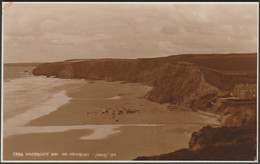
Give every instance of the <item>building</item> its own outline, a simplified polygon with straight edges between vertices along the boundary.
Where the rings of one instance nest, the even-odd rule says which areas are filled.
[[[231,96],[236,97],[242,98],[245,99],[249,99],[256,98],[257,94],[257,86],[254,82],[253,84],[248,83],[244,84],[243,83],[241,84],[236,84],[234,88],[232,94],[231,92]]]

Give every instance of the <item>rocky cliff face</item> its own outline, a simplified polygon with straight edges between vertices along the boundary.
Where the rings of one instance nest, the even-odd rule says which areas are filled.
[[[256,100],[233,102],[227,99],[230,95],[235,85],[241,83],[248,83],[256,85],[257,75],[257,54],[213,54],[211,55],[181,55],[158,58],[146,59],[111,59],[89,60],[72,60],[68,61],[42,64],[33,70],[34,75],[54,76],[58,78],[79,78],[93,80],[97,80],[118,81],[140,83],[153,86],[153,89],[147,93],[146,98],[159,103],[169,103],[169,109],[175,109],[182,110],[186,109],[191,110],[202,110],[210,112],[218,113],[223,115],[222,124],[230,127],[216,128],[206,127],[197,132],[193,133],[190,143],[190,148],[177,151],[172,153],[150,157],[139,157],[138,160],[147,159],[198,159],[245,160],[253,160],[255,153],[255,138],[256,134],[254,130],[256,123]],[[243,125],[248,125],[247,129]]]
[[[223,113],[224,117],[223,122],[223,127],[214,128],[209,126],[204,127],[197,132],[193,132],[190,139],[189,144],[189,148],[185,149],[181,149],[171,153],[154,156],[144,156],[136,158],[136,160],[247,160],[252,161],[256,159],[256,151],[257,147],[256,143],[257,133],[257,120],[256,105],[256,101],[252,100],[248,100],[244,102],[237,101],[240,103],[238,104],[224,101],[224,103],[220,103],[218,110],[221,111],[213,111],[219,113]],[[211,98],[214,96],[206,96]]]
[[[230,93],[237,83],[256,83],[256,60],[256,54],[229,54],[225,55],[215,54],[210,55],[179,55],[166,57],[146,59],[107,59],[85,60],[72,60],[68,61],[42,64],[33,70],[34,75],[54,76],[58,78],[80,78],[94,80],[121,81],[128,82],[134,82],[146,84],[154,87],[146,96],[149,100],[161,103],[171,103],[170,107],[181,108],[179,107],[190,108],[193,110],[207,110],[207,106],[213,99],[224,95]]]
[[[256,84],[257,58],[257,54],[213,54],[211,55],[179,55],[166,57],[145,59],[105,59],[83,60],[71,60],[67,61],[41,64],[32,71],[34,75],[54,76],[58,78],[77,78],[93,80],[97,80],[118,81],[140,83],[152,86],[154,88],[145,95],[147,99],[160,103],[169,103],[169,109],[175,109],[182,110],[186,109],[191,110],[202,110],[226,115],[222,121],[227,125],[232,126],[236,125],[239,126],[243,121],[247,121],[254,117],[256,109],[256,104],[231,104],[222,98],[230,96],[236,84],[245,83]]]
[[[257,149],[256,140],[256,127],[251,126],[247,127],[226,127],[214,128],[207,126],[202,128],[199,132],[194,132],[189,143],[189,149],[181,149],[171,153],[156,156],[144,157],[139,157],[135,160],[248,160],[252,161],[256,159],[256,147]]]
[[[135,82],[153,86],[155,87],[146,95],[148,99],[161,103],[179,103],[185,101],[186,105],[193,99],[204,96],[208,94],[214,94],[219,95],[220,91],[231,90],[235,84],[238,77],[231,75],[226,75],[222,67],[216,68],[209,68],[212,66],[207,64],[207,62],[218,61],[222,60],[224,64],[226,59],[248,58],[251,60],[257,56],[253,54],[247,55],[242,54],[242,55],[237,54],[235,55],[229,55],[223,56],[215,55],[209,56],[211,55],[180,55],[160,58],[127,60],[123,59],[111,59],[89,60],[81,60],[50,63],[39,65],[33,72],[34,75],[54,76],[60,78],[80,78],[96,80],[101,79],[101,80]],[[238,78],[251,82],[256,81],[255,77],[249,77],[247,73],[245,76]],[[250,67],[255,64],[257,63],[251,63]],[[249,70],[248,72],[252,74]]]
[[[78,62],[50,63],[44,64],[39,66],[33,71],[34,75],[38,75],[53,76],[60,78],[81,78],[95,80],[99,79],[111,81],[117,81],[136,82],[154,86],[154,88],[145,96],[150,100],[161,103],[175,103],[180,102],[189,97],[193,93],[197,93],[201,87],[201,82],[203,78],[203,75],[200,71],[194,64],[190,63],[175,63],[160,59],[142,59],[138,60],[95,60]]]

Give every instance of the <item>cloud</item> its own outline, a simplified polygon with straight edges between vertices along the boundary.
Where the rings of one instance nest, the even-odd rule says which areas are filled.
[[[78,4],[32,4],[28,3],[24,4],[15,3],[4,14],[4,29],[5,61],[10,62],[14,61],[18,62],[31,61],[52,61],[63,60],[73,58],[89,58],[114,57],[121,58],[165,56],[181,53],[203,53],[208,52],[212,53],[231,52],[253,52],[257,50],[257,4],[171,4]]]
[[[181,29],[179,28],[181,27],[173,26],[171,27],[162,27],[161,31],[162,31],[163,34],[170,35],[179,33]]]

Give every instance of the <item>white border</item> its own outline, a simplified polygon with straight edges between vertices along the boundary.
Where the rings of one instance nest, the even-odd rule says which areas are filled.
[[[256,2],[13,2],[15,3],[24,4],[29,4],[27,3],[34,4],[259,4]],[[1,2],[4,3],[6,2]]]
[[[3,84],[3,76],[4,70],[3,72],[4,65],[3,67],[4,59],[3,55],[4,53],[4,24],[3,26],[4,22],[4,18],[3,11],[2,12],[2,26],[1,24],[2,29],[1,34],[2,34],[1,41],[2,45],[0,46],[2,46],[1,51],[1,161],[3,161],[3,87],[4,89]],[[2,1],[2,7],[4,7],[4,3]]]
[[[259,116],[258,118],[259,112],[259,4],[258,2],[257,9],[257,16],[258,14],[257,23],[258,27],[257,30],[257,37],[258,35],[257,42],[257,145],[256,143],[257,147],[256,152],[257,160],[256,160],[258,163],[259,155],[258,157],[259,149],[258,151],[259,145],[258,139],[259,137]]]
[[[258,102],[259,94],[258,88],[259,81],[258,77],[259,73],[259,56],[258,58],[259,52],[259,25],[257,30],[257,37],[258,35],[257,42],[257,149],[256,160],[254,161],[200,161],[196,160],[194,161],[190,160],[188,161],[180,160],[182,161],[172,160],[168,161],[164,160],[162,161],[152,160],[154,161],[146,160],[142,161],[126,160],[65,160],[46,160],[42,161],[38,160],[25,160],[21,161],[15,160],[3,160],[3,105],[3,76],[4,70],[3,72],[4,64],[4,24],[4,13],[2,13],[2,39],[1,37],[2,44],[1,61],[2,59],[1,68],[1,122],[1,162],[12,163],[36,163],[34,162],[40,163],[44,163],[49,162],[54,163],[58,163],[62,162],[66,163],[70,163],[74,162],[79,163],[118,163],[122,162],[133,163],[170,163],[210,163],[243,163],[247,162],[248,163],[254,163],[258,162],[258,133],[259,135],[258,128],[258,112],[259,106]],[[115,4],[169,4],[222,4],[257,4],[257,13],[258,17],[257,22],[257,26],[259,23],[259,3],[257,2],[15,2],[11,5],[15,5],[15,3],[23,4]],[[9,3],[7,2],[2,2],[2,7],[3,7],[5,3]]]

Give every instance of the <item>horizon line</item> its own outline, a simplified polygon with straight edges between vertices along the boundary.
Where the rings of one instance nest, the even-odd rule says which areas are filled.
[[[237,54],[239,55],[246,54],[250,55],[254,54],[258,54],[258,52],[243,52],[239,53],[231,52],[227,52],[223,53],[192,53],[176,54],[166,56],[150,57],[146,57],[130,58],[118,58],[114,57],[108,58],[103,57],[105,58],[73,58],[64,60],[52,61],[48,61],[42,62],[38,61],[32,62],[34,61],[28,62],[6,62],[6,63],[2,61],[2,64],[34,64],[41,63],[58,62],[62,62],[72,60],[94,60],[111,59],[117,59],[128,60],[145,59],[150,59],[161,58],[173,56],[190,55],[233,55]]]

